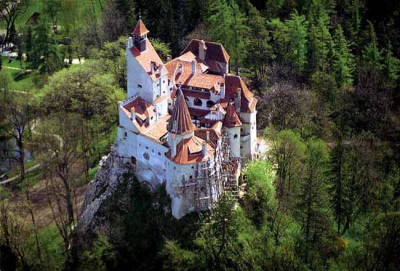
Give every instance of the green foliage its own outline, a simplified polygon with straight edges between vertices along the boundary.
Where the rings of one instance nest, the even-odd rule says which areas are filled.
[[[116,258],[115,251],[109,241],[107,237],[103,235],[99,235],[92,244],[90,249],[84,251],[80,258],[81,266],[80,264],[79,270],[96,271],[104,271],[109,270],[114,267],[112,263]]]
[[[277,19],[271,20],[268,25],[273,28],[272,33],[274,38],[275,46],[276,44],[275,50],[282,60],[290,63],[296,68],[297,72],[301,74],[304,70],[307,63],[307,45],[308,41],[307,36],[307,31],[308,23],[304,15],[299,15],[296,11],[290,15],[290,19],[283,22]]]
[[[252,18],[248,21],[249,31],[248,44],[246,47],[247,54],[245,60],[246,66],[250,68],[254,75],[256,83],[261,83],[265,78],[267,73],[268,63],[270,63],[274,57],[270,43],[270,39],[268,29],[267,31],[265,20],[253,6],[249,6],[249,18]]]
[[[33,30],[32,39],[32,51],[31,55],[33,68],[37,69],[42,74],[52,74],[63,67],[63,60],[58,50],[58,48],[54,38],[46,21],[40,21],[40,24]]]
[[[275,197],[275,189],[273,185],[274,175],[271,165],[265,161],[255,161],[249,162],[243,170],[243,174],[246,176],[247,192],[244,198],[244,206],[247,216],[251,218],[255,225],[260,226],[265,222],[267,216],[272,213],[274,208],[276,207]]]
[[[37,253],[36,240],[34,234],[31,234],[24,244],[25,249],[26,253],[26,259],[29,264],[38,270],[63,270],[65,266],[64,263],[65,255],[62,247],[63,245],[61,238],[58,232],[58,230],[54,224],[50,224],[50,225],[38,231],[38,238],[40,246],[40,258]]]
[[[386,78],[387,86],[393,88],[397,85],[400,74],[400,60],[393,55],[392,51],[392,47],[389,42],[389,46],[385,49],[384,53],[384,57],[383,64],[384,74]]]
[[[114,80],[112,76],[108,74],[103,74],[94,69],[90,62],[86,64],[73,66],[68,69],[61,70],[49,78],[49,82],[42,90],[38,96],[43,111],[47,113],[52,112],[71,112],[80,114],[84,118],[89,119],[95,117],[101,117],[103,125],[109,125],[115,122],[117,118],[115,110],[115,105],[118,101],[123,99],[123,93],[119,88],[115,86]]]
[[[340,87],[352,86],[353,81],[354,63],[354,58],[350,50],[348,43],[345,38],[343,31],[340,25],[336,27],[334,36],[333,57],[333,70],[335,74],[337,84]]]
[[[210,26],[209,30],[209,34],[214,41],[222,43],[231,56],[231,62],[234,68],[243,63],[246,51],[245,46],[245,38],[248,28],[245,24],[245,17],[235,0],[220,0],[213,2],[210,11],[211,16],[207,19]]]
[[[366,236],[364,242],[365,250],[364,248],[365,266],[366,269],[375,270],[396,270],[399,265],[400,253],[399,255],[400,233],[400,212],[391,212],[393,213],[380,214],[371,225],[371,231]]]
[[[158,39],[151,39],[151,42],[154,48],[160,57],[162,59],[165,61],[167,60],[167,56],[171,54],[171,50],[169,46],[169,44],[167,44]]]
[[[305,155],[306,146],[299,134],[291,130],[282,130],[277,132],[272,129],[266,130],[266,137],[273,142],[271,142],[271,148],[269,153],[272,163],[276,165],[277,180],[275,185],[277,189],[277,198],[284,203],[287,208],[291,208],[294,203],[294,199],[293,196],[298,192],[299,186],[298,180],[301,178],[302,170],[302,160],[304,159]]]

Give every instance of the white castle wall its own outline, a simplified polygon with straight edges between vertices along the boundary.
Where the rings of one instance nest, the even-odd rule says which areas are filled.
[[[232,128],[226,128],[227,133],[229,141],[230,151],[230,156],[233,157],[240,157],[241,155],[240,147],[241,145],[241,136],[240,127],[234,127]]]
[[[129,49],[127,49],[127,80],[128,98],[138,95],[151,104],[153,100],[153,95],[152,91],[153,87],[153,82],[147,73],[133,56]]]
[[[242,122],[242,128],[243,130],[241,134],[241,156],[250,159],[252,159],[255,153],[256,147],[257,134],[256,125],[256,113],[258,112],[254,111],[256,112],[250,113],[241,112],[240,115]]]

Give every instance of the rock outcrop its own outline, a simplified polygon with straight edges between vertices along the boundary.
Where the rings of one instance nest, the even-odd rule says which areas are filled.
[[[75,232],[81,236],[103,233],[106,233],[109,227],[109,224],[103,211],[104,207],[108,200],[110,200],[117,191],[120,185],[127,180],[127,176],[133,175],[133,169],[129,159],[118,158],[115,154],[115,149],[113,148],[111,152],[106,156],[103,157],[99,163],[99,169],[94,179],[89,184],[87,188],[82,206],[81,212]]]

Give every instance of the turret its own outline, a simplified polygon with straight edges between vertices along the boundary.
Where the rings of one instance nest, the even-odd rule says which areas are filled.
[[[149,31],[146,27],[142,21],[140,17],[139,16],[139,20],[136,25],[132,33],[133,39],[133,45],[135,46],[142,52],[146,50],[146,47],[147,33],[149,33]]]
[[[240,138],[240,129],[242,125],[242,123],[237,113],[236,112],[234,104],[231,102],[228,106],[226,112],[226,113],[223,124],[229,138],[230,154],[231,157],[240,157],[240,143],[241,145]]]
[[[168,142],[172,150],[172,154],[177,153],[176,146],[182,139],[192,137],[196,128],[192,122],[190,114],[183,94],[181,88],[178,88],[176,99],[173,110],[172,115],[167,128],[168,132]]]

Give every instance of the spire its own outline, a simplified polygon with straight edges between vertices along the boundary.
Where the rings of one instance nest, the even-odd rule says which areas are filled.
[[[176,100],[174,106],[173,112],[168,127],[168,131],[175,134],[187,134],[191,132],[194,132],[196,128],[195,127],[191,120],[191,117],[183,94],[181,88],[178,88]]]
[[[238,127],[242,125],[242,124],[238,115],[237,115],[235,107],[233,103],[229,103],[228,107],[227,108],[225,118],[223,123],[225,127],[229,128]]]
[[[141,16],[139,12],[139,19],[132,33],[135,36],[141,37],[147,34],[149,31],[146,27],[141,19]]]

